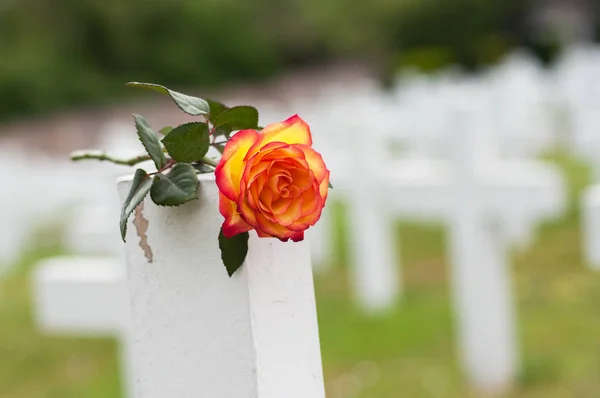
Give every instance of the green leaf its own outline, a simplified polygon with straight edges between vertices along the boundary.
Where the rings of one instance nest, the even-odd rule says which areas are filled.
[[[224,144],[215,144],[214,147],[218,150],[220,154],[223,154],[225,146]]]
[[[214,130],[213,135],[216,137],[220,136],[224,136],[228,138],[230,138],[230,137],[232,130],[228,125],[221,125],[223,126],[218,126],[214,128]]]
[[[142,116],[134,114],[135,123],[139,139],[154,162],[158,171],[166,165],[166,159],[159,140],[155,132],[151,128],[146,120]]]
[[[141,169],[136,169],[130,190],[122,208],[120,219],[120,226],[121,236],[124,242],[125,241],[127,226],[127,221],[130,215],[133,211],[144,199],[151,188],[152,184],[152,180],[145,171]]]
[[[240,233],[230,238],[225,237],[221,228],[218,238],[219,246],[221,253],[221,257],[230,278],[239,268],[243,263],[246,257],[248,250],[248,244],[249,234],[248,232]]]
[[[233,130],[252,129],[256,128],[258,124],[258,111],[254,108],[250,106],[236,106],[223,111],[214,122],[214,126],[227,126]]]
[[[167,135],[161,140],[171,157],[179,162],[189,163],[201,160],[207,153],[210,146],[208,124],[199,122],[194,122],[181,125],[176,127]]]
[[[198,181],[195,169],[190,164],[182,163],[178,163],[166,174],[160,173],[155,176],[150,192],[151,198],[155,204],[163,206],[176,206],[197,198],[197,191]]]
[[[207,99],[206,101],[208,102],[210,109],[210,121],[214,124],[220,114],[229,108],[227,106],[217,101],[212,101],[214,100]]]
[[[149,89],[170,96],[171,98],[181,110],[188,114],[196,116],[209,114],[210,108],[208,102],[202,99],[177,92],[157,84],[134,82],[129,82],[126,86],[139,87]]]
[[[214,172],[214,168],[211,167],[203,163],[194,163],[193,166],[197,172],[201,174],[212,173]]]
[[[160,133],[164,135],[166,135],[170,133],[173,129],[174,128],[170,126],[166,126],[159,130]]]
[[[332,186],[331,182],[328,183],[328,188],[333,189],[333,184]]]

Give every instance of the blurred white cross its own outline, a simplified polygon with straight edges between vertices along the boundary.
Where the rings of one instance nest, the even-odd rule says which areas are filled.
[[[96,257],[69,256],[50,258],[42,261],[36,265],[33,277],[33,290],[34,312],[37,325],[46,333],[54,334],[99,337],[116,337],[119,341],[120,345],[123,380],[126,396],[130,398],[134,397],[135,380],[133,366],[133,358],[130,352],[129,330],[130,310],[126,288],[124,260],[119,259]]]
[[[485,389],[497,389],[509,385],[515,376],[517,351],[513,333],[514,323],[506,256],[509,244],[531,238],[534,225],[542,219],[559,215],[565,205],[565,193],[561,176],[555,169],[534,161],[496,159],[493,155],[494,146],[484,140],[491,138],[484,131],[489,120],[486,115],[458,104],[454,122],[455,133],[448,143],[453,158],[445,161],[407,160],[394,162],[385,159],[384,150],[376,146],[382,141],[375,138],[367,140],[355,138],[362,151],[364,162],[357,162],[351,187],[349,220],[352,224],[350,248],[354,259],[353,278],[359,304],[371,311],[382,311],[395,303],[400,292],[395,255],[398,250],[392,223],[393,217],[443,220],[449,228],[450,252],[456,310],[458,315],[459,342],[467,374],[474,384]]]

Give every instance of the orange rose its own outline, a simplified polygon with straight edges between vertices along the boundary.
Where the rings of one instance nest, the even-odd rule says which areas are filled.
[[[260,237],[276,237],[283,241],[290,239],[297,241],[303,240],[305,230],[316,223],[319,219],[327,197],[330,171],[326,168],[321,156],[311,148],[312,142],[310,128],[299,116],[295,115],[282,122],[269,125],[260,132],[253,130],[242,130],[235,134],[226,144],[222,158],[215,170],[216,182],[220,191],[220,212],[225,218],[223,225],[223,233],[227,238],[254,228]]]

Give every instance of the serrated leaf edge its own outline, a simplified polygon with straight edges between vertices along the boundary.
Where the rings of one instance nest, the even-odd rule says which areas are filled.
[[[182,202],[178,204],[171,205],[165,204],[160,204],[155,201],[151,191],[150,189],[150,197],[154,204],[161,207],[176,207],[184,204],[193,200],[199,199],[198,198],[198,191],[197,193],[198,186],[196,186],[196,190],[194,192],[194,196],[186,199]],[[154,176],[152,186],[154,186],[155,182],[158,180],[161,175],[166,177],[167,175],[168,174],[159,173]],[[190,163],[184,163],[177,163],[176,167],[179,164],[183,165],[187,165],[191,167],[191,168],[194,172],[196,176],[196,179],[198,174],[196,170]]]
[[[158,171],[159,170],[166,165],[167,161],[162,148],[161,142],[155,132],[147,121],[144,117],[138,114],[133,114],[138,139],[141,143],[146,151],[153,161]],[[138,129],[137,123],[139,118],[147,124],[153,138],[158,146],[159,152],[158,159],[155,159],[151,152],[148,148],[145,142],[143,141]]]
[[[129,217],[135,210],[139,205],[148,195],[150,191],[151,185],[149,187],[143,195],[137,205],[133,208],[131,212],[124,217],[125,209],[127,205],[130,193],[133,188],[133,182],[135,179],[135,173],[132,181],[132,186],[128,195],[122,205],[120,217],[120,227],[121,237],[124,243],[126,241],[126,237]],[[136,175],[140,170],[144,172],[145,176],[142,180],[142,182],[150,176],[142,169],[136,169]],[[141,181],[140,183],[137,187],[141,186]]]
[[[127,86],[146,89],[161,93],[161,94],[169,96],[178,108],[185,113],[194,116],[202,116],[209,115],[209,112],[204,111],[194,106],[198,111],[200,113],[191,113],[183,108],[175,97],[177,94],[192,98],[198,99],[205,102],[210,110],[210,107],[207,101],[201,98],[192,96],[172,90],[162,85],[154,83],[136,82],[130,82],[126,83],[126,87]],[[163,92],[163,90],[167,92]]]
[[[164,140],[168,139],[169,135],[175,130],[181,127],[183,127],[188,125],[203,124],[207,126],[207,130],[210,130],[207,123],[203,122],[189,122],[177,126],[175,127],[166,135],[160,141],[167,150],[167,152],[172,158],[176,160],[180,163],[185,163],[189,164],[196,161],[200,161],[202,159],[199,159],[191,161],[180,161],[176,159],[169,153],[165,143]],[[209,143],[208,148],[210,148],[210,140]],[[204,155],[208,154],[208,149],[207,151]]]
[[[246,252],[240,264],[231,272],[225,263],[224,256],[225,251],[221,245],[221,236],[223,236],[226,240],[233,239],[236,235],[234,237],[228,238],[224,236],[221,226],[217,239],[222,261],[227,273],[230,278],[240,269],[246,260],[249,248],[249,232],[243,232],[237,235],[245,234],[247,236],[246,241]]]
[[[233,109],[242,107],[249,108],[253,108],[257,113],[257,119],[256,124],[258,125],[249,129],[258,129],[258,126],[260,118],[260,113],[257,108],[251,105],[247,105],[241,104],[240,105],[236,105],[228,108],[219,115],[215,121],[214,124],[215,127],[224,126],[231,123],[218,124],[215,122],[218,122],[218,118],[224,113]],[[236,130],[231,130],[234,131],[238,131]]]

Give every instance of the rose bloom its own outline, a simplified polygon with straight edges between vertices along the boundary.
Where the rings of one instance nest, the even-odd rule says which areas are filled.
[[[320,154],[311,148],[312,142],[310,128],[299,116],[295,115],[282,122],[269,125],[259,132],[252,130],[242,130],[233,135],[224,148],[223,156],[215,170],[216,182],[220,191],[220,212],[225,218],[223,225],[223,233],[227,238],[254,228],[260,237],[276,237],[283,241],[290,239],[297,241],[303,240],[305,230],[316,223],[319,219],[327,197],[330,172],[326,167]]]

